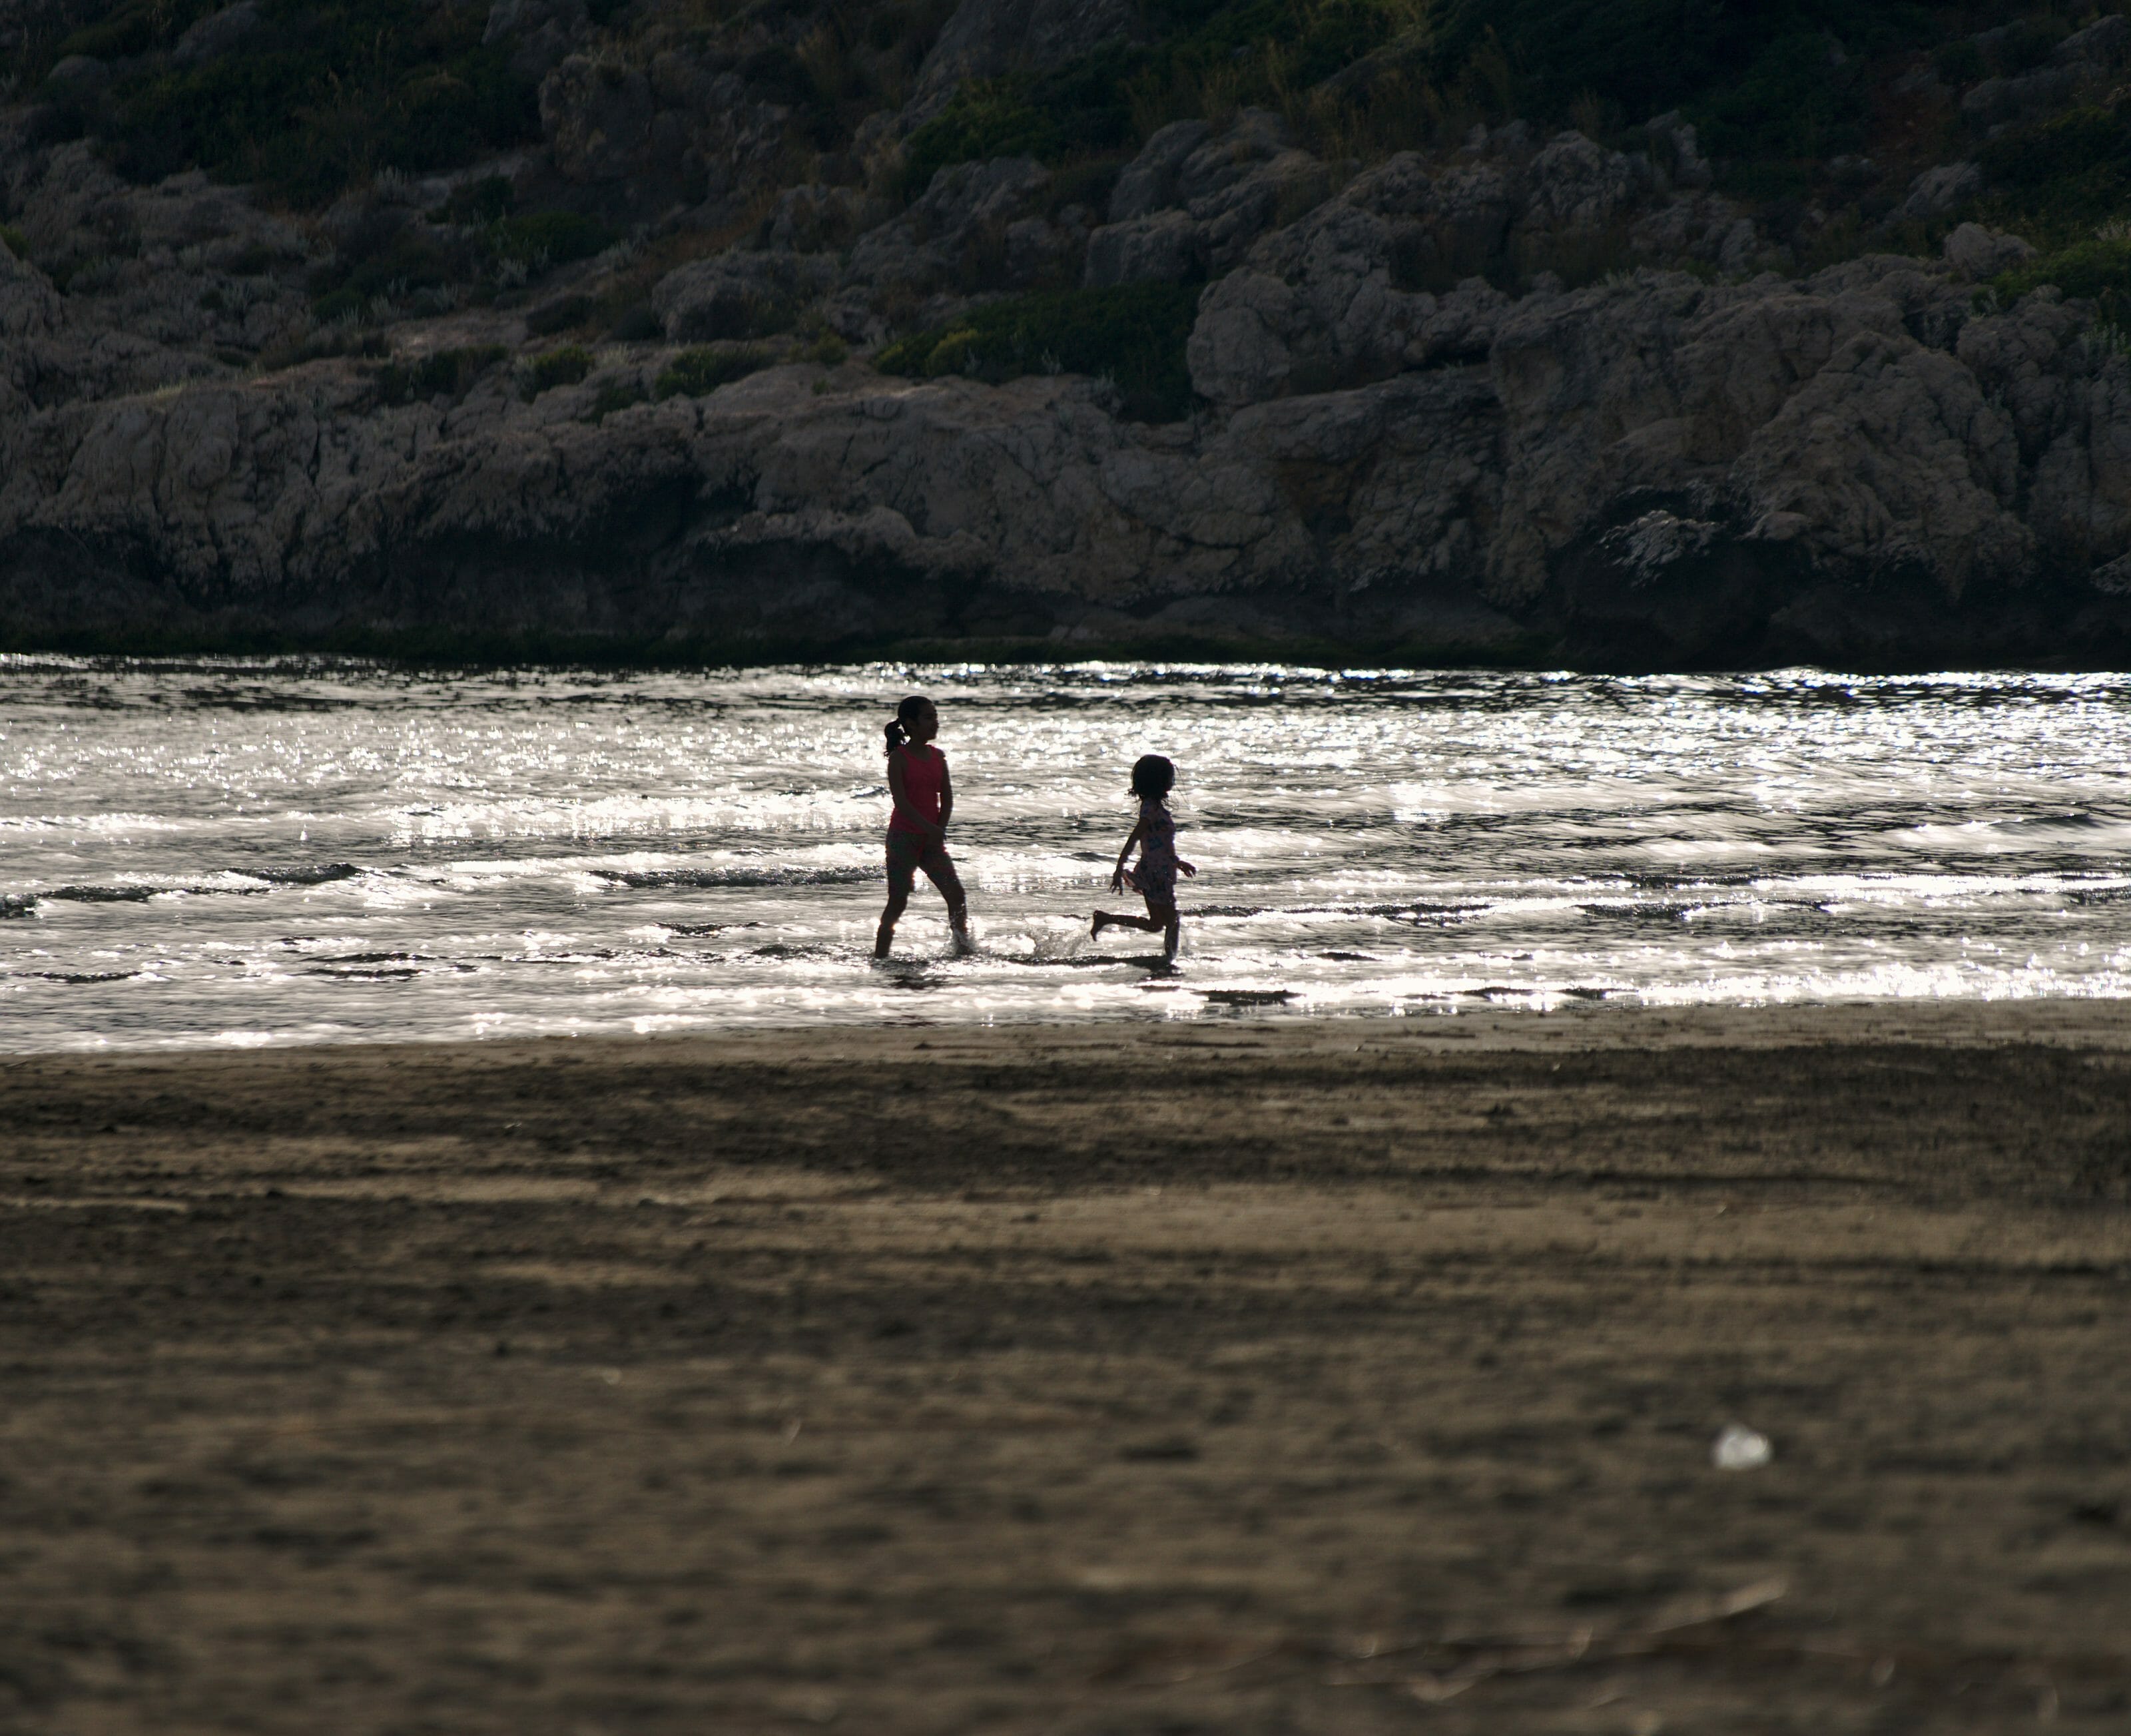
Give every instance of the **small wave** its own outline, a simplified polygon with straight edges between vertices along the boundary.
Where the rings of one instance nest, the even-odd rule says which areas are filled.
[[[69,885],[46,889],[36,896],[41,900],[92,903],[138,903],[165,895],[252,897],[264,895],[270,888],[261,886],[189,883],[182,885]]]
[[[476,965],[457,960],[440,960],[427,958],[414,959],[404,954],[376,955],[377,962],[354,963],[325,961],[305,969],[304,974],[347,981],[403,981],[419,977],[476,973]],[[408,960],[403,963],[390,962],[395,959]]]
[[[883,879],[884,871],[874,867],[812,869],[692,868],[637,871],[595,868],[589,872],[610,883],[637,890],[687,889],[761,889],[863,883]]]
[[[2073,810],[2054,814],[2033,815],[1999,821],[1995,829],[2005,833],[2048,833],[2067,830],[2100,830],[2109,823],[2099,815],[2085,811]]]
[[[238,871],[251,878],[278,885],[304,886],[328,883],[355,878],[365,872],[360,867],[346,862],[277,868],[256,868]]]
[[[129,979],[141,973],[131,971],[92,973],[74,973],[51,971],[31,971],[14,973],[20,976],[69,984],[95,984]]]
[[[305,971],[306,975],[351,982],[409,981],[424,973],[419,967],[390,968],[371,967],[351,968],[333,967],[316,967]]]
[[[1434,923],[1444,919],[1458,919],[1485,913],[1492,906],[1483,901],[1453,904],[1410,901],[1392,903],[1307,905],[1291,906],[1237,905],[1191,906],[1184,909],[1185,916],[1240,919],[1269,914],[1290,916],[1328,916]]]
[[[2066,895],[2068,902],[2083,906],[2102,905],[2131,901],[2131,886],[2112,887],[2071,889]],[[4,908],[0,908],[0,916],[9,914]]]
[[[1295,997],[1295,991],[1284,989],[1213,989],[1204,992],[1204,997],[1209,1004],[1237,1007],[1281,1005]]]
[[[1588,915],[1622,919],[1633,921],[1667,923],[1688,920],[1693,913],[1712,907],[1702,904],[1664,901],[1640,902],[1621,901],[1583,903],[1578,907]]]

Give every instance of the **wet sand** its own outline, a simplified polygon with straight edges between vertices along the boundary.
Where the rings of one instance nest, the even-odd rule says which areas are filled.
[[[2131,1007],[2038,1003],[1664,1014],[1598,1007],[1394,1021],[790,1032],[730,1038],[9,1059],[0,1071],[0,1729],[32,1733],[860,1731],[869,1733],[1884,1732],[2131,1729]],[[1716,1471],[1710,1443],[1735,1418],[1773,1439],[1765,1469]]]

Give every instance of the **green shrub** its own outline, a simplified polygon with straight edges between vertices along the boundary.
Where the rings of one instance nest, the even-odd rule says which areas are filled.
[[[314,298],[310,307],[314,320],[320,324],[330,324],[349,319],[360,319],[368,310],[369,298],[357,290],[345,289]]]
[[[637,301],[625,306],[614,318],[607,336],[615,342],[639,342],[653,341],[664,335],[663,323],[654,306],[647,301]]]
[[[1719,104],[1746,91],[1719,118],[1722,126],[1755,132],[1780,127],[1782,117],[1765,106],[1801,93],[1807,36],[1820,40],[1819,65],[1829,71],[1827,37],[1839,41],[1853,66],[1899,45],[1931,45],[1942,28],[1932,9],[1904,0],[1770,0],[1750,5],[1737,0],[1439,0],[1429,8],[1426,59],[1433,77],[1447,86],[1492,52],[1501,54],[1510,73],[1511,104],[1521,112],[1564,117],[1580,93],[1598,91],[1616,102],[1631,122],[1670,108]]]
[[[1148,52],[1116,43],[1046,75],[1011,74],[998,79],[965,81],[935,118],[914,131],[905,142],[902,183],[906,198],[922,194],[938,170],[960,162],[1027,155],[1047,163],[1121,148],[1136,142],[1128,84],[1148,65]]]
[[[395,360],[373,376],[381,403],[388,405],[403,404],[443,396],[462,399],[481,375],[506,358],[509,351],[498,344],[440,351],[406,364]]]
[[[1076,203],[1094,211],[1099,222],[1106,212],[1126,159],[1118,155],[1074,161],[1060,168],[1046,190],[1045,198],[1049,214],[1053,216]]]
[[[432,222],[462,224],[479,224],[492,222],[511,215],[515,202],[515,189],[508,177],[492,175],[456,187],[443,204],[429,213]]]
[[[30,256],[28,242],[23,232],[17,227],[0,223],[0,246],[3,246],[17,259],[26,261]]]
[[[1688,104],[1688,113],[1698,123],[1706,151],[1718,157],[1817,158],[1861,146],[1866,85],[1861,62],[1854,57],[1832,66],[1827,35],[1821,30],[1803,30],[1779,36],[1762,50],[1741,78],[1725,89]]]
[[[385,167],[416,174],[448,168],[539,135],[532,84],[510,70],[509,42],[484,43],[481,12],[414,0],[262,0],[262,26],[227,55],[201,66],[178,67],[153,58],[122,77],[95,125],[116,167],[143,182],[197,165],[225,179],[261,181],[273,195],[299,207],[317,208]],[[215,9],[210,0],[144,0],[95,29],[151,36],[127,53],[166,46],[194,17]],[[70,39],[64,50],[110,54]]]
[[[1986,77],[1989,71],[1980,46],[1966,36],[1941,46],[1933,56],[1936,70],[1944,81],[1957,88],[1970,85]]]
[[[508,261],[527,265],[560,265],[591,256],[609,246],[615,238],[614,232],[596,221],[573,212],[545,212],[503,218],[488,226],[482,240],[491,258],[498,262]]]
[[[773,365],[773,358],[767,352],[757,349],[723,350],[710,347],[696,347],[679,352],[660,373],[656,382],[655,395],[662,399],[675,395],[704,396],[721,387]]]
[[[939,169],[965,161],[1022,155],[1051,160],[1064,149],[1065,133],[1056,114],[1037,107],[1028,94],[1028,79],[965,82],[936,117],[913,132],[905,144],[903,186],[906,198],[922,194]]]
[[[121,60],[171,46],[193,22],[220,9],[219,0],[133,0],[102,19],[76,30],[57,44],[53,60],[82,55],[105,60]]]
[[[601,384],[596,391],[589,418],[595,425],[601,422],[607,415],[646,401],[647,395],[639,382],[631,376],[627,379],[610,380]]]
[[[461,275],[460,262],[433,238],[404,230],[373,254],[358,257],[341,256],[314,273],[311,280],[314,317],[329,319],[347,311],[362,312],[375,297],[399,298],[419,290],[442,286]]]
[[[2095,300],[2104,318],[2114,324],[2131,323],[2131,238],[2095,238],[2037,258],[1995,279],[1991,287],[2001,301],[2009,303],[2040,286],[2054,284],[2066,297]]]
[[[1141,284],[1110,289],[1044,291],[1003,299],[975,308],[953,324],[909,337],[881,352],[874,364],[883,372],[919,378],[964,373],[996,383],[1037,372],[1059,371],[1109,377],[1118,386],[1127,416],[1148,421],[1174,420],[1189,413],[1193,399],[1185,352],[1200,292],[1197,286]]]
[[[587,378],[596,362],[591,352],[582,344],[570,344],[547,352],[535,359],[528,368],[524,396],[529,401],[553,388],[578,384]]]
[[[260,276],[270,274],[281,261],[283,256],[262,243],[255,242],[247,245],[229,263],[228,269],[232,275],[238,276]]]
[[[529,332],[536,336],[550,336],[587,322],[591,317],[592,304],[589,297],[572,294],[529,312],[525,322]]]
[[[2071,242],[2131,205],[2131,104],[2113,108],[2086,106],[2028,127],[2009,130],[1985,143],[1977,160],[1998,194],[1985,203],[1983,216],[2041,242]]]

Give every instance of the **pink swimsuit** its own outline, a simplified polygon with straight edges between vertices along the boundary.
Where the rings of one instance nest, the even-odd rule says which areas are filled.
[[[928,836],[904,814],[905,804],[936,826],[940,822],[944,791],[946,765],[944,753],[929,744],[922,748],[906,746],[897,750],[902,756],[904,774],[904,804],[893,804],[888,830],[923,839]]]

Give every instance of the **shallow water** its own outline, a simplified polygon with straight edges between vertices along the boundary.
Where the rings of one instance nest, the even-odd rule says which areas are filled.
[[[680,674],[524,670],[418,671],[318,659],[115,660],[0,657],[0,1050],[134,1048],[864,1021],[1214,1016],[1236,1010],[1429,1016],[1482,1004],[2123,994],[2131,991],[2131,677],[1606,677],[1185,666],[842,667]],[[879,729],[898,696],[920,688],[938,699],[960,804],[951,843],[974,899],[980,954],[951,959],[941,904],[922,881],[890,966],[870,961],[886,801]],[[1178,762],[1180,849],[1201,872],[1184,887],[1185,953],[1161,969],[1155,937],[1085,933],[1114,854],[1134,816],[1125,772],[1147,750]]]

